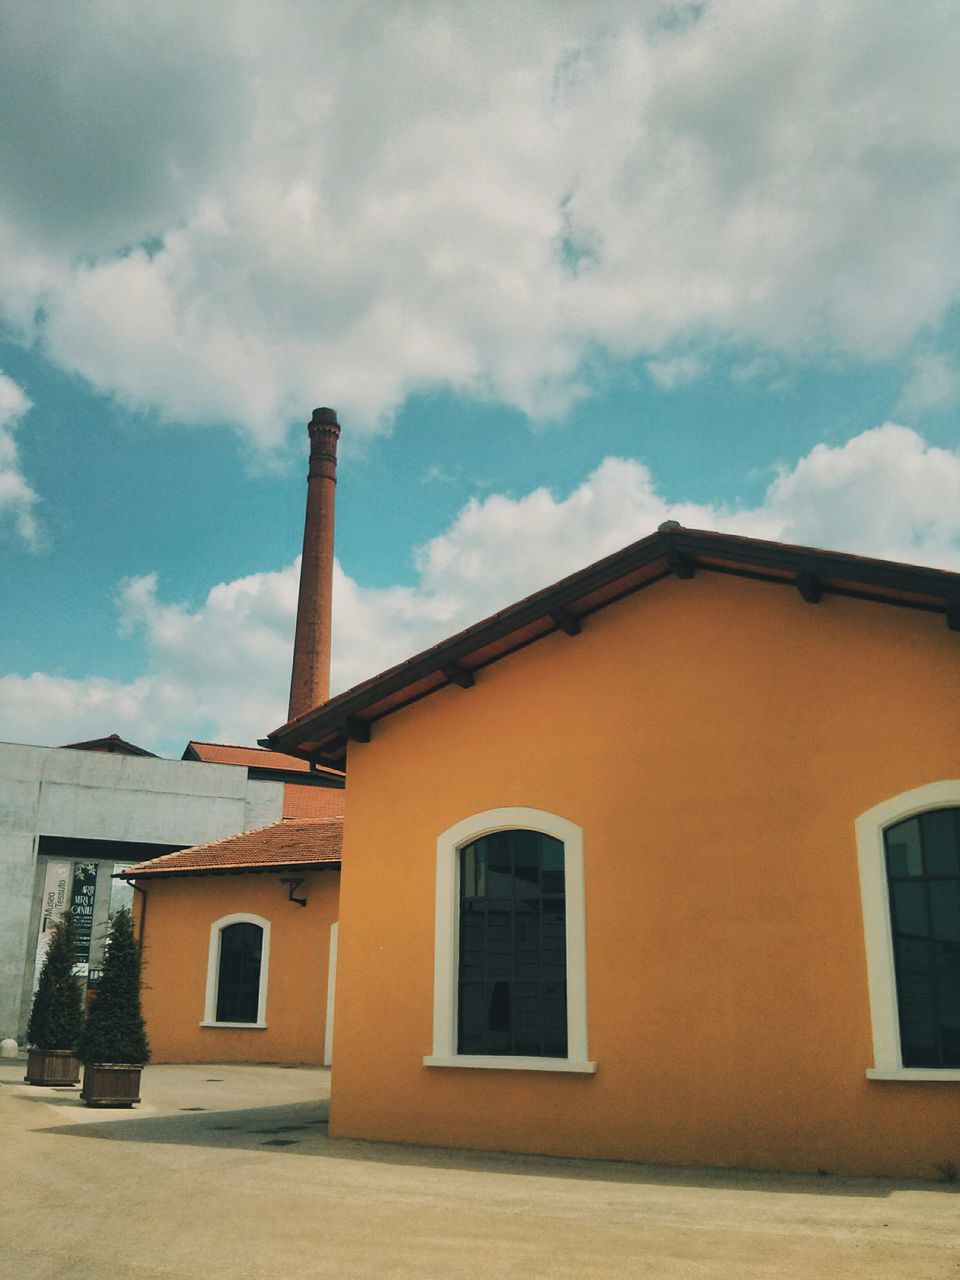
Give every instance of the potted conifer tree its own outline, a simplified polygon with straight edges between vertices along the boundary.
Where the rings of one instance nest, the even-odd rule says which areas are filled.
[[[62,915],[52,931],[34,998],[27,1030],[28,1054],[26,1082],[33,1085],[56,1086],[74,1085],[79,1081],[80,1065],[77,1049],[83,1023],[81,982],[73,972],[75,960],[75,940],[72,914],[69,909]]]
[[[88,1106],[113,1107],[129,1107],[140,1101],[139,1091],[142,1067],[149,1061],[149,1049],[141,1007],[140,992],[140,947],[134,936],[131,913],[128,908],[120,908],[112,919],[98,992],[89,1010],[79,1045],[79,1052],[84,1064],[82,1097]]]

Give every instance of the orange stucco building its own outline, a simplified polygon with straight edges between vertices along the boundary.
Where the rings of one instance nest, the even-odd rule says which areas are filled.
[[[143,956],[142,1000],[154,1062],[242,1061],[318,1064],[329,1062],[332,1042],[332,1009],[328,1000],[335,970],[342,824],[341,819],[289,818],[270,826],[176,852],[131,867],[122,874],[139,889],[135,906]]]
[[[296,719],[270,736],[269,746],[347,769],[331,1127],[332,1135],[670,1163],[928,1176],[960,1156],[960,730],[955,695],[960,673],[960,575],[669,527]],[[278,978],[302,992],[304,968]]]

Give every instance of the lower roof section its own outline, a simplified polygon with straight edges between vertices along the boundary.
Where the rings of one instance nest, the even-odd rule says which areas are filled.
[[[133,880],[155,879],[189,875],[225,874],[247,871],[297,869],[340,865],[342,845],[342,819],[293,818],[215,841],[170,853],[133,865],[118,874],[118,878]]]

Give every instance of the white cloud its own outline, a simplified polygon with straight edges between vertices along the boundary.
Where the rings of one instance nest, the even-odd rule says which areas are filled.
[[[21,418],[28,412],[32,405],[22,388],[5,374],[0,373],[0,528],[8,522],[31,551],[37,549],[40,543],[40,530],[33,510],[38,500],[37,495],[24,476],[19,461],[17,445],[14,434]]]
[[[776,536],[784,540],[864,553],[885,558],[960,571],[960,452],[929,446],[914,430],[894,424],[887,424],[856,436],[840,448],[819,444],[792,468],[783,467],[768,490],[763,508],[776,524]]]
[[[911,415],[921,414],[930,411],[950,409],[960,403],[960,368],[954,360],[941,353],[924,353],[914,357],[910,376],[902,391],[899,407],[903,413]]]
[[[355,430],[376,428],[414,388],[443,384],[548,418],[590,392],[593,352],[669,365],[671,350],[707,360],[718,346],[792,361],[845,352],[871,359],[896,355],[939,324],[960,288],[960,135],[956,129],[960,24],[953,5],[927,6],[921,21],[898,0],[718,0],[703,6],[612,0],[513,3],[329,4],[120,0],[54,1],[11,13],[1,51],[0,305],[26,335],[39,329],[53,358],[132,406],[153,406],[170,418],[232,423],[268,448],[317,400],[337,405]]]
[[[571,493],[561,498],[543,488],[518,498],[496,495],[467,503],[450,527],[419,549],[417,585],[369,589],[335,570],[333,690],[340,691],[523,596],[652,531],[670,517],[689,527],[713,528],[960,570],[960,453],[929,446],[917,432],[887,423],[836,447],[819,445],[794,465],[781,467],[758,506],[733,508],[673,502],[660,493],[648,468],[634,459],[607,458]],[[0,735],[11,740],[62,742],[117,732],[141,744],[176,751],[192,736],[251,742],[281,723],[286,709],[299,563],[214,586],[199,609],[163,602],[155,575],[145,575],[123,583],[118,599],[121,627],[143,630],[149,653],[146,674],[128,683],[66,679],[42,674],[0,677]]]
[[[646,367],[654,381],[665,390],[671,390],[701,377],[707,369],[703,359],[695,355],[681,355],[648,361]]]

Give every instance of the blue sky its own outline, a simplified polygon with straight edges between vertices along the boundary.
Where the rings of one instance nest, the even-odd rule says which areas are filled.
[[[105,1],[14,13],[0,55],[0,166],[0,599],[0,739],[54,743],[115,732],[170,755],[191,735],[250,742],[283,721],[304,495],[307,420],[315,404],[337,406],[342,426],[333,684],[340,689],[671,518],[960,569],[960,145],[956,133],[960,17],[946,5],[911,23],[896,4],[538,4],[331,5],[308,15],[299,4],[155,7]]]

